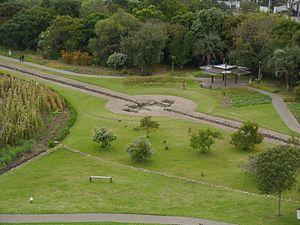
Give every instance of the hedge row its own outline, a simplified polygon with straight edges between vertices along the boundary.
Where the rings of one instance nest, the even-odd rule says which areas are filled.
[[[65,99],[66,105],[67,107],[70,111],[70,117],[63,129],[54,137],[50,140],[48,142],[48,147],[52,148],[53,147],[54,147],[60,142],[69,134],[70,130],[70,129],[74,124],[76,120],[77,116],[77,112],[76,111],[68,100]]]
[[[124,84],[129,86],[134,85],[153,86],[161,86],[172,85],[191,86],[198,83],[196,81],[189,79],[181,78],[177,78],[165,76],[148,76],[142,77],[132,76],[125,79]]]
[[[263,85],[255,83],[252,83],[251,86],[259,89],[267,91],[272,93],[276,93],[280,91],[279,90],[275,88],[273,88]]]

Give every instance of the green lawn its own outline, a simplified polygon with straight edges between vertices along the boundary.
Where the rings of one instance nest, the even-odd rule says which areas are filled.
[[[299,204],[284,201],[283,217],[276,217],[277,201],[272,199],[206,186],[142,172],[111,164],[111,161],[152,170],[227,186],[233,188],[258,193],[253,176],[245,172],[241,164],[245,162],[250,154],[260,152],[272,145],[264,143],[260,145],[252,152],[244,152],[236,149],[229,144],[229,132],[221,130],[224,139],[217,142],[213,147],[211,153],[204,155],[198,154],[189,147],[189,138],[188,133],[189,127],[194,131],[200,128],[208,128],[204,124],[163,117],[154,118],[161,124],[161,128],[150,136],[155,152],[151,160],[144,163],[132,163],[124,149],[134,138],[145,134],[133,128],[138,126],[140,118],[114,114],[105,109],[105,100],[84,94],[69,89],[51,85],[71,102],[78,113],[78,119],[71,131],[69,136],[64,140],[64,144],[78,149],[91,155],[103,157],[108,163],[100,162],[94,159],[84,157],[61,150],[33,162],[16,171],[12,171],[0,177],[0,186],[2,191],[0,197],[0,213],[27,213],[118,212],[192,216],[243,224],[297,224],[295,217],[295,210]],[[93,129],[99,126],[111,128],[118,138],[111,148],[102,149],[92,141]],[[90,184],[86,177],[93,175],[113,175],[115,181],[111,184],[100,181]],[[284,198],[300,199],[298,188],[284,193]],[[34,204],[28,204],[28,199],[33,195],[35,199]],[[165,151],[164,139],[170,149]]]
[[[221,103],[222,93],[223,95],[223,89],[216,89],[212,90],[203,88],[197,85],[191,86],[184,89],[176,87],[152,86],[148,86],[134,85],[126,86],[123,79],[102,79],[86,77],[78,77],[63,75],[65,77],[97,85],[98,86],[107,88],[131,95],[140,95],[144,94],[170,95],[183,97],[191,100],[198,104],[197,111],[209,114],[240,121],[252,120],[258,122],[262,127],[287,134],[291,134],[293,133],[284,123],[273,107],[272,103],[256,105],[250,105],[242,107],[223,107]]]
[[[277,201],[261,196],[254,196],[213,187],[186,182],[175,179],[134,170],[121,166],[117,166],[107,162],[103,162],[66,151],[61,149],[47,156],[34,161],[17,170],[5,174],[0,177],[1,194],[0,199],[0,213],[76,213],[99,212],[132,213],[191,216],[248,225],[271,224],[296,224],[295,211],[299,204],[283,201],[283,216],[276,217]],[[89,182],[87,177],[94,174],[101,175],[112,175],[114,179],[113,183],[102,181]],[[28,201],[29,197],[35,197],[32,205]]]

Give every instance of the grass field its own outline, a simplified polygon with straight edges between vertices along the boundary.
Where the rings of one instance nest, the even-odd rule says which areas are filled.
[[[237,223],[245,225],[262,224],[297,224],[295,217],[295,209],[299,204],[283,201],[283,217],[276,216],[277,205],[275,200],[260,196],[255,196],[207,186],[195,184],[174,179],[133,170],[122,166],[111,165],[111,163],[85,157],[61,149],[47,156],[33,162],[16,171],[12,171],[0,177],[0,185],[2,189],[0,200],[0,213],[74,213],[97,212],[132,213],[141,213],[165,215],[171,215],[192,216]],[[106,181],[97,181],[89,184],[88,177],[92,174],[112,175],[114,179],[113,184]],[[30,205],[28,201],[29,197],[34,197],[34,203]]]
[[[53,213],[100,212],[143,213],[150,214],[192,216],[241,224],[275,224],[297,224],[295,217],[295,210],[300,204],[293,202],[283,201],[283,217],[276,217],[277,201],[273,199],[258,195],[250,195],[226,189],[192,183],[163,176],[146,173],[110,163],[115,162],[136,167],[140,167],[162,172],[173,175],[182,176],[246,191],[257,193],[253,176],[245,172],[241,164],[247,160],[248,156],[264,150],[272,145],[265,143],[259,145],[254,152],[239,151],[229,144],[229,132],[221,130],[224,138],[216,143],[209,154],[201,155],[192,150],[189,146],[188,128],[194,131],[200,128],[208,128],[204,124],[163,117],[154,118],[161,124],[161,128],[149,136],[155,151],[152,159],[144,163],[133,163],[129,158],[125,150],[126,146],[136,137],[144,135],[141,131],[133,129],[138,126],[140,118],[114,114],[105,109],[105,100],[64,88],[51,85],[71,102],[78,113],[78,119],[68,136],[63,143],[91,155],[104,158],[105,162],[71,153],[62,149],[45,157],[26,165],[18,170],[9,172],[0,177],[1,194],[0,199],[0,213]],[[111,148],[102,149],[92,141],[93,129],[99,126],[109,127],[119,138]],[[87,176],[94,175],[113,175],[114,179],[113,184],[99,181],[89,184]],[[284,198],[291,198],[295,200],[300,200],[298,187],[284,194]],[[34,204],[29,204],[27,199],[32,196],[36,199]],[[164,139],[170,149],[165,151]]]
[[[197,103],[197,111],[230,119],[241,121],[252,120],[258,122],[262,127],[287,134],[291,134],[293,133],[283,122],[271,103],[256,105],[249,105],[242,107],[222,107],[221,100],[223,93],[223,89],[217,89],[211,90],[209,89],[201,88],[197,85],[186,87],[185,89],[176,87],[151,86],[131,85],[130,86],[124,85],[124,79],[102,79],[86,77],[77,77],[65,75],[63,76],[65,77],[107,88],[131,95],[151,94],[166,95],[170,95],[182,97],[189,99]]]

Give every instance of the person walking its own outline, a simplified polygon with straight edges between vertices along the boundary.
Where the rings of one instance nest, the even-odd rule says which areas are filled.
[[[24,62],[24,55],[21,56],[21,61]]]

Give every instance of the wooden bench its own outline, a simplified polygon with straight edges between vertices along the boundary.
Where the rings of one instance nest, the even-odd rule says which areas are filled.
[[[89,179],[90,182],[92,182],[92,179],[109,179],[111,184],[112,182],[112,176],[90,176]]]

